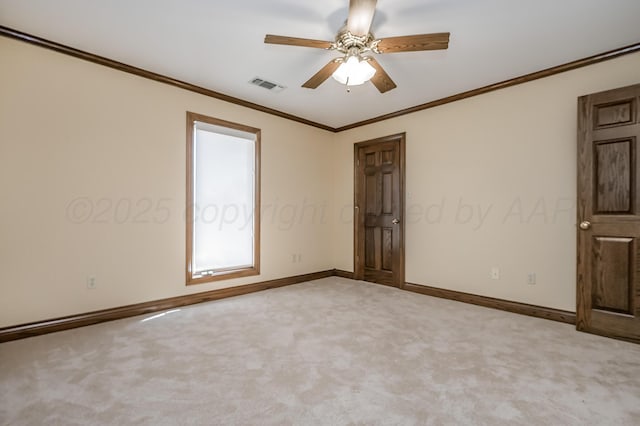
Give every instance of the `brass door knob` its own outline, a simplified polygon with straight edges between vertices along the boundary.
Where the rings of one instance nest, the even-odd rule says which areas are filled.
[[[392,221],[393,224],[398,224],[400,221],[396,218],[395,217]]]
[[[582,221],[579,225],[580,229],[583,230],[589,230],[591,226],[591,223],[588,221]]]

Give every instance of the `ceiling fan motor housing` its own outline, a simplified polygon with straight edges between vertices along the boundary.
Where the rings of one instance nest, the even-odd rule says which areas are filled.
[[[345,29],[338,34],[335,41],[330,48],[332,50],[336,50],[348,56],[357,56],[362,53],[369,51],[373,51],[375,53],[379,53],[377,46],[380,40],[376,40],[372,34],[368,33],[367,35],[361,36],[354,35],[349,31]]]

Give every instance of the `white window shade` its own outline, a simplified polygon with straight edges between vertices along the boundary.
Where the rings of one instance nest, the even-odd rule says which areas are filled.
[[[202,276],[219,272],[250,267],[254,265],[254,246],[255,154],[255,135],[202,123],[196,122],[194,126],[193,175],[194,182],[193,221],[192,272],[194,276]]]

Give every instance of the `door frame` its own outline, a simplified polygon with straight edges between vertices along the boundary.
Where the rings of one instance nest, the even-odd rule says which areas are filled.
[[[359,280],[364,280],[364,253],[360,253],[360,248],[359,239],[364,237],[359,231],[361,221],[363,217],[360,213],[359,204],[363,195],[362,192],[358,161],[358,149],[374,145],[394,141],[399,142],[400,205],[399,242],[400,260],[395,287],[404,288],[405,284],[405,227],[406,207],[406,132],[403,132],[360,142],[354,144],[354,158],[353,162],[354,176],[354,185],[353,189],[354,195],[353,202],[354,209],[353,224],[354,228],[353,253],[354,279]]]

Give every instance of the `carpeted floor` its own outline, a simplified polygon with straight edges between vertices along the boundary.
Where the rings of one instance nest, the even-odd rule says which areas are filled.
[[[184,308],[161,315],[138,317],[18,341],[0,344],[0,425],[128,425],[247,425],[254,424],[341,425],[345,424],[434,425],[640,425],[640,346],[576,332],[572,326],[410,293],[382,286],[335,277]]]

